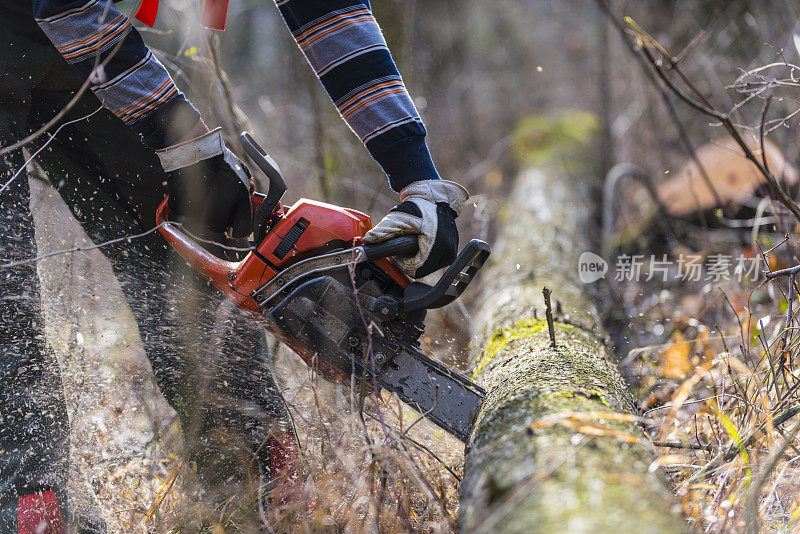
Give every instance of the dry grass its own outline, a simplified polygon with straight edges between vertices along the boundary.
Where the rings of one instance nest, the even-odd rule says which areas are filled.
[[[620,337],[637,348],[624,359],[623,366],[637,390],[659,457],[656,463],[667,470],[689,518],[702,532],[796,531],[800,517],[798,494],[800,447],[796,414],[800,413],[800,340],[797,315],[797,286],[793,275],[770,280],[761,275],[755,283],[708,277],[696,282],[680,282],[673,267],[667,280],[612,283],[613,312],[622,312]],[[713,26],[698,28],[677,42],[670,35],[670,53],[655,38],[667,40],[664,32],[653,23],[654,38],[628,17],[626,26],[640,60],[654,68],[650,72],[676,103],[675,121],[686,120],[687,142],[730,136],[750,158],[745,170],[757,174],[754,184],[770,181],[770,186],[750,194],[737,187],[744,197],[698,205],[697,188],[683,186],[681,203],[695,206],[694,213],[683,213],[680,219],[661,216],[674,211],[681,195],[661,195],[660,238],[644,225],[636,226],[642,207],[653,209],[653,204],[632,202],[640,186],[627,180],[611,201],[623,208],[615,213],[614,226],[632,234],[626,252],[647,257],[698,255],[704,258],[704,276],[714,254],[758,258],[760,271],[774,271],[800,263],[797,252],[798,220],[795,194],[786,164],[771,163],[761,153],[770,143],[787,154],[785,161],[796,165],[797,67],[784,57],[786,49],[766,43],[779,39],[776,27],[743,48],[742,68],[719,73],[719,79],[737,78],[722,91],[709,69],[698,70],[699,65],[730,60],[734,55],[715,52],[720,34]],[[669,133],[656,144],[645,145],[637,161],[648,169],[650,183],[656,188],[664,187],[673,178],[654,173],[657,148],[672,141]],[[702,164],[711,182],[722,185],[734,177],[724,163],[707,160]],[[664,153],[663,172],[679,169],[682,155]],[[703,132],[692,120],[711,120]],[[758,60],[768,55],[772,57],[764,66]],[[736,32],[744,42],[747,32]],[[642,130],[658,131],[647,124]]]
[[[358,410],[358,401],[348,388],[337,387],[313,376],[296,356],[287,352],[279,356],[276,371],[294,418],[302,451],[302,493],[292,503],[264,510],[261,516],[252,515],[254,492],[240,493],[211,509],[192,496],[195,479],[191,467],[176,458],[160,463],[158,471],[150,470],[157,489],[135,509],[130,510],[126,525],[150,532],[406,532],[410,531],[449,532],[454,530],[458,504],[457,483],[462,455],[459,443],[426,421],[421,421],[408,431],[419,415],[390,396],[367,400],[362,418]],[[427,452],[421,446],[436,452]]]
[[[797,529],[800,503],[797,485],[800,480],[800,428],[795,417],[800,411],[800,339],[796,314],[797,286],[790,292],[787,279],[766,282],[761,276],[761,284],[754,288],[731,280],[713,284],[681,284],[650,286],[661,298],[647,298],[643,292],[627,304],[642,311],[636,325],[642,327],[642,339],[655,339],[651,332],[665,328],[666,343],[635,349],[626,360],[626,370],[633,379],[659,456],[657,462],[670,476],[688,518],[704,532],[754,532],[760,530],[790,532]],[[785,243],[766,256],[773,270],[792,257]],[[788,300],[794,300],[793,310],[786,309]]]

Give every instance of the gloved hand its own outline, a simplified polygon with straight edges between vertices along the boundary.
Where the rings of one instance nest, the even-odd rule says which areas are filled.
[[[236,238],[246,237],[252,232],[253,218],[250,199],[251,181],[250,173],[244,165],[225,145],[221,136],[221,129],[217,128],[196,138],[156,151],[164,170],[167,174],[168,203],[171,218],[184,222],[190,230],[203,234],[210,232],[220,234],[230,231],[230,236]]]
[[[396,206],[372,229],[364,237],[364,243],[378,243],[394,237],[405,235],[419,235],[419,253],[412,257],[397,257],[393,258],[396,265],[407,275],[414,278],[420,278],[452,263],[456,257],[458,249],[458,233],[455,221],[469,196],[468,192],[461,186],[453,182],[441,180],[424,180],[411,183],[400,192],[401,203]]]

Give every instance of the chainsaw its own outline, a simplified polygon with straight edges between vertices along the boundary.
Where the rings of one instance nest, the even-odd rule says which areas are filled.
[[[355,210],[302,198],[286,209],[280,201],[287,188],[276,162],[245,131],[241,138],[245,151],[270,180],[267,194],[251,193],[251,201],[254,212],[254,247],[237,263],[217,257],[184,232],[181,225],[171,222],[166,198],[157,209],[156,224],[170,245],[197,271],[237,305],[246,310],[325,379],[347,385],[356,383],[387,390],[449,433],[466,442],[475,415],[486,392],[464,376],[422,353],[418,340],[423,332],[426,310],[445,306],[460,296],[491,253],[487,243],[473,238],[433,286],[411,281],[388,259],[392,256],[417,254],[417,236],[402,236],[376,244],[363,244],[362,237],[372,228],[369,216]]]

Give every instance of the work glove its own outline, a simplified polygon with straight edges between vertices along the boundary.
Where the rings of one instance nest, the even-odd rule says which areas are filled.
[[[209,232],[219,234],[225,233],[234,238],[244,238],[252,232],[253,218],[250,199],[251,177],[247,168],[225,145],[221,136],[221,129],[217,128],[196,138],[156,151],[167,177],[168,203],[171,218],[183,222],[189,230],[204,235]]]
[[[458,233],[455,221],[469,196],[468,192],[460,185],[450,181],[438,180],[423,180],[411,183],[399,193],[401,203],[396,206],[372,229],[364,237],[364,243],[378,243],[394,237],[405,235],[418,235],[419,251],[414,257],[394,257],[393,261],[405,275],[415,278],[420,278],[451,264],[456,257],[458,249]]]

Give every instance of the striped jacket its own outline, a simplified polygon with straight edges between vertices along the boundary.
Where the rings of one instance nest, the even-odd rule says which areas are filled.
[[[275,0],[292,35],[344,119],[388,175],[392,188],[398,191],[413,181],[439,178],[425,141],[426,130],[408,93],[370,9],[368,0]],[[184,133],[199,121],[199,113],[175,85],[168,72],[147,47],[138,31],[132,27],[129,19],[115,8],[111,0],[33,0],[34,14],[40,27],[69,64],[83,77],[90,81],[90,87],[106,107],[141,136],[143,142],[155,148],[166,146],[175,138],[168,131],[167,125],[184,124]]]

